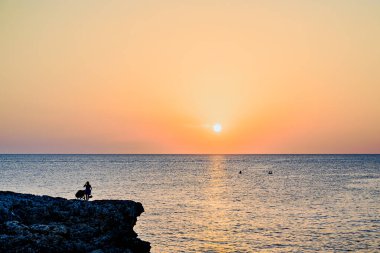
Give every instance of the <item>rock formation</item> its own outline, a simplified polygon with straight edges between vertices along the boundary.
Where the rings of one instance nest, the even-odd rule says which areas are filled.
[[[0,252],[77,252],[116,253],[120,252],[135,253],[141,253],[150,252],[150,243],[139,239],[133,229],[138,216],[144,211],[142,204],[127,200],[97,200],[93,201],[71,200],[46,196],[39,196],[0,191]]]

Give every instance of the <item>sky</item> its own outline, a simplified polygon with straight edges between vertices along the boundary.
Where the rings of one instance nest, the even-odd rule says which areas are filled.
[[[13,1],[1,0],[0,5],[0,153],[164,153],[218,154],[225,153],[272,154],[291,153],[380,153],[380,0],[281,1],[222,1],[147,1],[143,0],[135,1]]]

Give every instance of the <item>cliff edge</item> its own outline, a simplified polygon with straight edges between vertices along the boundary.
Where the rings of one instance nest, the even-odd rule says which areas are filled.
[[[51,197],[0,191],[0,252],[77,252],[116,253],[120,252],[133,253],[143,253],[150,252],[150,243],[139,239],[133,229],[138,217],[144,210],[141,203],[128,200],[97,200],[93,201],[71,200]]]

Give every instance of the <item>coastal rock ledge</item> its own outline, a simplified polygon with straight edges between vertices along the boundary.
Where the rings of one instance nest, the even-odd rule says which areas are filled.
[[[150,252],[150,243],[139,239],[133,229],[138,217],[144,210],[141,203],[128,200],[105,200],[85,201],[51,197],[0,191],[0,252],[77,252],[116,253],[120,252],[133,253],[141,253]]]

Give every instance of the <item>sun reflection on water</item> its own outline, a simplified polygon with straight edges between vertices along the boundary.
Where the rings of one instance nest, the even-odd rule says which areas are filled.
[[[210,158],[210,165],[207,170],[209,174],[209,179],[206,184],[206,186],[202,189],[202,193],[204,194],[207,205],[207,212],[205,213],[204,226],[204,231],[196,236],[202,239],[204,243],[201,248],[203,250],[218,252],[225,250],[233,250],[232,246],[227,244],[233,239],[230,233],[231,229],[229,226],[230,222],[230,218],[227,211],[227,207],[229,204],[226,200],[226,179],[228,176],[225,170],[226,170],[225,164],[223,160],[223,156],[214,156]]]

